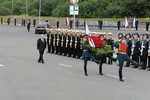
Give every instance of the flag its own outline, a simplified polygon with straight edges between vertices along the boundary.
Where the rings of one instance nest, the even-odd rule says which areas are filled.
[[[84,23],[85,35],[89,36],[90,34],[90,33],[86,20]]]
[[[67,16],[66,21],[66,26],[69,26],[69,18]]]
[[[135,16],[132,21],[132,27],[135,28]]]
[[[92,39],[90,38],[88,38],[90,46],[93,47],[95,47],[95,45]]]
[[[105,46],[103,41],[97,36],[88,36],[89,44],[90,44],[94,47],[99,48],[101,48]],[[91,39],[93,40],[90,40]],[[90,43],[90,41],[91,41],[91,42]]]
[[[127,28],[129,24],[128,22],[128,18],[126,16],[125,19],[125,27]]]

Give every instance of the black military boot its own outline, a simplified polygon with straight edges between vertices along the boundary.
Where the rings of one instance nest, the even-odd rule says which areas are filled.
[[[87,71],[87,67],[85,65],[84,68],[85,76],[88,76]]]
[[[145,70],[146,68],[146,64],[142,63],[142,66],[140,68],[141,70]]]
[[[135,66],[132,68],[138,68],[140,64],[134,61],[131,61],[131,63]]]
[[[150,68],[148,68],[147,71],[150,71]]]
[[[99,68],[99,75],[104,75],[102,72],[102,63],[100,63]]]
[[[121,82],[125,82],[124,81],[122,77],[122,71],[119,70],[119,78]]]

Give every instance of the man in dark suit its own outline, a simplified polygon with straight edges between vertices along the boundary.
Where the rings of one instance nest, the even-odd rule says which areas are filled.
[[[101,18],[99,21],[98,19],[99,29],[102,30],[102,28],[103,22]]]
[[[16,18],[15,17],[14,22],[15,27],[17,22]]]
[[[118,27],[118,30],[120,30],[120,27],[121,23],[119,19],[117,23]]]
[[[146,25],[146,31],[148,31],[149,27],[149,22],[147,20]]]
[[[29,19],[28,22],[27,27],[28,33],[30,31],[30,27],[31,23]]]
[[[40,37],[37,41],[37,48],[39,51],[40,56],[38,60],[39,64],[40,63],[42,62],[44,65],[43,55],[46,48],[46,39],[45,39],[43,34],[41,34],[41,39]]]
[[[135,24],[136,32],[138,29],[138,20],[136,20]]]
[[[1,24],[3,24],[3,18],[1,16]]]
[[[59,28],[59,26],[60,22],[58,20],[57,22],[57,28]]]
[[[33,19],[33,25],[35,28],[36,23],[36,19]]]

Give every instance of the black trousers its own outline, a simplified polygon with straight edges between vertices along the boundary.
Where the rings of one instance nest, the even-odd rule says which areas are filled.
[[[48,53],[52,52],[51,51],[51,45],[48,45]]]
[[[150,56],[148,56],[148,66],[146,67],[150,68]]]
[[[118,30],[120,30],[120,26],[118,26]]]
[[[136,26],[136,32],[138,30],[138,26]]]
[[[39,56],[40,54],[38,61],[39,62],[43,61],[41,62],[44,63],[43,57],[44,51],[45,50],[39,50]]]
[[[137,62],[138,64],[139,62],[139,56],[140,58],[139,54],[135,53],[134,55],[133,53],[132,60],[133,60]]]

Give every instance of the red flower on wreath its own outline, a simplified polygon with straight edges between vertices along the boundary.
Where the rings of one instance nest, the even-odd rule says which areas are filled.
[[[103,41],[97,36],[88,36],[88,39],[92,39],[95,45],[95,47],[100,48],[104,47],[105,45]]]

